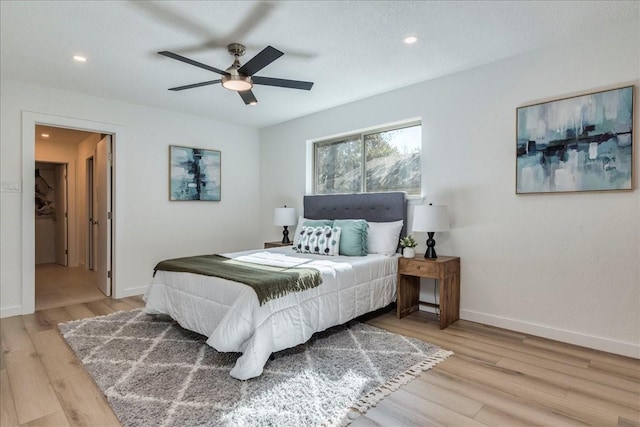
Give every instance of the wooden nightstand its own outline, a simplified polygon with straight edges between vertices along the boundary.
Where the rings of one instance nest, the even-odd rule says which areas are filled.
[[[266,242],[264,243],[264,247],[265,249],[270,248],[281,247],[288,246],[292,246],[293,243],[292,242],[287,244],[283,243],[280,241],[275,241],[271,242]]]
[[[444,329],[449,325],[459,319],[460,295],[460,257],[440,256],[434,259],[428,259],[418,256],[414,258],[399,258],[398,267],[397,306],[397,317],[401,318],[419,309],[419,304],[440,308],[440,329]],[[440,300],[439,304],[424,302],[419,300],[420,282],[420,277],[436,279],[438,283]]]

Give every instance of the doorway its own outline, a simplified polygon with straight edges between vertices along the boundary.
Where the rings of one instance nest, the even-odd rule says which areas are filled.
[[[67,178],[68,164],[64,163],[37,162],[35,164],[35,240],[36,264],[54,263],[64,267],[68,266],[68,207],[67,198],[68,191]]]
[[[36,182],[35,217],[35,266],[34,270],[35,306],[37,310],[97,300],[111,295],[111,252],[112,244],[111,221],[111,200],[112,196],[111,175],[111,136],[98,133],[51,126],[35,125],[35,178]],[[38,185],[45,194],[38,194]]]

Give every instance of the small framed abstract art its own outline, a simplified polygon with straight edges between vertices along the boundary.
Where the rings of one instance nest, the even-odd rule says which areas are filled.
[[[170,201],[190,201],[194,200],[205,201],[221,201],[221,151],[175,146],[169,146],[170,170],[169,197]]]
[[[517,108],[516,143],[516,194],[620,190],[632,190],[633,144],[633,86],[629,86]]]

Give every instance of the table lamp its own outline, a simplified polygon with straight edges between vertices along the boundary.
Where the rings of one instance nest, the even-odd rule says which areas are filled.
[[[274,213],[274,226],[284,226],[282,244],[290,244],[291,242],[288,236],[289,232],[288,230],[288,226],[297,224],[296,212],[296,208],[289,208],[285,206],[282,208],[275,208]]]
[[[435,247],[435,241],[433,238],[435,232],[449,231],[449,222],[446,205],[434,205],[430,203],[428,206],[422,205],[415,206],[414,210],[412,228],[412,232],[427,232],[428,236],[427,245],[427,249],[424,256],[426,258],[437,258]]]

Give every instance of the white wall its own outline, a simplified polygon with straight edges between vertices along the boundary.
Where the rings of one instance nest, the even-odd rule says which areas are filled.
[[[0,196],[0,313],[1,317],[30,312],[34,305],[28,289],[32,286],[33,236],[23,224],[33,212],[23,212],[23,191],[32,199],[33,171],[23,166],[23,153],[33,156],[33,151],[22,146],[23,136],[34,131],[22,128],[22,117],[51,117],[44,121],[86,123],[82,130],[120,129],[114,144],[116,201],[114,216],[115,236],[115,294],[117,298],[141,293],[150,281],[153,267],[161,259],[192,254],[221,252],[257,247],[262,243],[258,237],[259,191],[259,143],[257,130],[223,122],[32,85],[10,80],[0,80],[0,137],[1,161],[0,178],[4,186],[11,188],[22,182],[22,192],[3,191]],[[222,150],[222,202],[168,202],[168,148],[170,144]]]
[[[55,242],[56,244],[55,223],[52,217],[36,218],[35,225],[35,264],[42,264],[55,263],[56,259]]]
[[[307,140],[416,117],[423,119],[423,189],[427,200],[448,204],[453,228],[436,236],[438,253],[461,256],[461,318],[629,355],[640,357],[640,191],[620,192],[532,195],[515,195],[515,111],[518,106],[608,88],[634,84],[638,99],[640,76],[640,49],[637,24],[607,32],[594,29],[593,40],[579,40],[573,44],[543,50],[387,93],[261,130],[261,228],[264,240],[276,239],[279,231],[271,225],[272,208],[286,203],[301,208],[306,182]],[[635,172],[640,171],[638,137],[640,130],[640,104],[635,103]],[[425,250],[423,237],[419,251]]]

